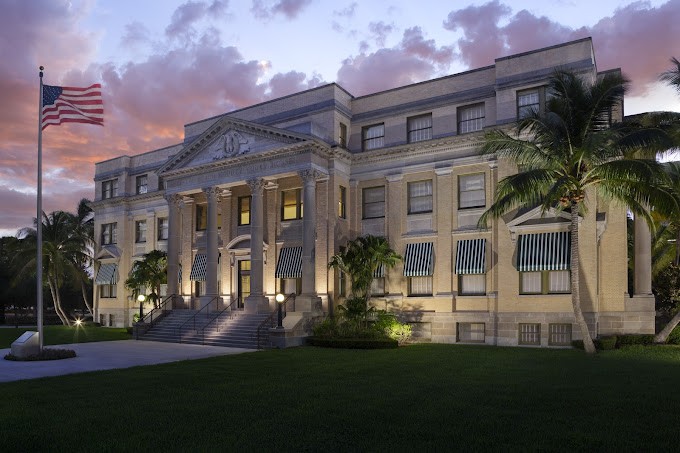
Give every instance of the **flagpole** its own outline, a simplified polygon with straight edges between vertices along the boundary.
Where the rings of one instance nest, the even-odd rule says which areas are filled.
[[[40,65],[39,69],[40,87],[38,121],[38,149],[37,172],[37,246],[37,305],[37,325],[39,341],[39,349],[42,354],[44,341],[43,336],[43,296],[42,292],[43,286],[43,268],[42,263],[43,259],[42,248],[42,155],[42,120],[43,98],[43,73],[44,67]]]

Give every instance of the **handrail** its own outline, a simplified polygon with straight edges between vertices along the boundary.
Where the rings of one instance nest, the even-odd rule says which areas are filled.
[[[205,324],[201,330],[201,334],[202,338],[201,343],[205,345],[205,331],[208,327],[211,324],[221,317],[221,316],[225,311],[230,310],[235,303],[238,303],[238,298],[234,298],[228,306],[224,308],[211,318],[209,322]],[[216,325],[216,331],[219,331],[219,324]]]
[[[162,313],[166,310],[166,305],[175,300],[173,299],[179,295],[173,294],[167,297],[160,305],[149,312],[143,318],[138,321],[141,323],[148,323],[150,329],[154,323],[153,318],[154,320],[154,314],[158,314],[158,312]],[[159,319],[157,315],[157,320]],[[147,322],[147,317],[149,319]]]
[[[279,306],[277,306],[275,310],[271,312],[269,316],[258,325],[257,332],[257,348],[261,350],[261,332],[264,327],[267,326],[270,328],[273,327],[274,317],[278,315]],[[285,318],[286,314],[286,305],[292,297],[293,303],[295,300],[296,293],[290,293],[284,300],[281,304],[282,318]]]
[[[179,326],[175,328],[175,331],[178,335],[178,339],[180,344],[182,341],[182,330],[186,324],[193,321],[193,330],[196,331],[196,317],[201,314],[205,309],[209,315],[211,305],[214,300],[216,303],[216,310],[219,303],[219,296],[214,296],[208,303],[194,314],[194,315]]]

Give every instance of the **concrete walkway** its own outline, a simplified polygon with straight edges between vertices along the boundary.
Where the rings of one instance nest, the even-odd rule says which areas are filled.
[[[25,362],[4,360],[4,356],[9,353],[11,349],[0,349],[0,382],[5,382],[109,369],[125,368],[226,355],[236,354],[256,351],[251,349],[232,348],[147,341],[124,340],[120,341],[111,341],[47,346],[47,348],[73,349],[78,355],[74,358],[60,360]]]

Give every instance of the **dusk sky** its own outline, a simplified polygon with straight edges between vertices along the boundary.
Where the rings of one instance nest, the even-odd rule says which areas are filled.
[[[680,0],[660,1],[591,0],[495,1],[371,0],[218,0],[194,1],[154,0],[1,0],[0,27],[0,91],[4,93],[0,117],[0,235],[12,235],[35,218],[38,120],[39,65],[45,65],[45,85],[85,86],[102,83],[106,126],[71,124],[47,127],[43,135],[44,211],[74,210],[80,198],[94,199],[94,163],[124,154],[133,155],[183,141],[183,124],[266,100],[334,81],[356,96],[492,64],[495,58],[589,36],[593,39],[598,70],[620,67],[632,82],[625,106],[625,114],[659,110],[680,111],[680,95],[657,81],[660,73],[671,68],[670,57],[680,57]]]

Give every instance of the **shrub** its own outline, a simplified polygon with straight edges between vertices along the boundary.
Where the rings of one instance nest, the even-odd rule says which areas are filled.
[[[67,349],[43,348],[42,353],[34,355],[20,358],[11,354],[4,355],[5,360],[18,361],[37,361],[54,360],[58,360],[76,357],[75,351]]]
[[[610,336],[604,337],[599,338],[594,341],[595,345],[598,350],[611,350],[616,349],[617,341],[617,336]]]
[[[331,348],[360,349],[389,349],[398,347],[398,342],[395,340],[387,338],[335,338],[311,337],[307,339],[309,345],[315,346]]]
[[[412,331],[411,325],[399,322],[394,314],[393,314],[382,311],[377,314],[376,320],[373,325],[374,328],[388,337],[397,341],[401,345],[407,342],[411,339]]]
[[[650,345],[654,344],[654,335],[636,334],[631,335],[622,335],[618,336],[617,347],[621,347],[633,345]]]
[[[666,342],[668,344],[672,344],[676,345],[680,344],[680,324],[678,327],[677,325],[669,335]]]

